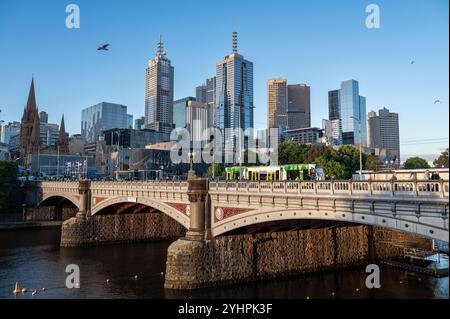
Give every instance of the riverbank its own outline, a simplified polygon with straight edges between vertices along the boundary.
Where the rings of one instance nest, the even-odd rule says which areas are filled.
[[[63,221],[19,221],[17,222],[6,222],[0,223],[0,231],[7,231],[22,230],[29,229],[33,230],[38,229],[54,229],[61,228],[62,222]]]

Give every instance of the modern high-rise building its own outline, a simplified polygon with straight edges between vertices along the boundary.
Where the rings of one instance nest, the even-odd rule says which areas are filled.
[[[368,143],[371,148],[376,149],[384,149],[386,152],[386,158],[383,160],[392,161],[400,161],[400,149],[399,126],[399,120],[398,113],[394,113],[385,108],[379,110],[378,115],[374,111],[368,112],[367,127]]]
[[[254,128],[254,119],[253,115],[254,111],[253,96],[253,63],[245,59],[237,50],[237,32],[233,32],[232,37],[232,52],[216,64],[216,93],[214,114],[215,122],[215,127],[219,128],[228,142],[227,147],[234,151],[239,147],[241,150],[245,145],[238,146],[236,136],[232,137],[230,131],[226,132],[226,129],[230,129],[235,130],[240,128],[244,131],[249,128]]]
[[[215,103],[216,81],[216,77],[206,78],[206,82],[196,88],[196,102],[207,103],[208,111],[208,118],[207,127],[214,127],[214,113]]]
[[[287,113],[288,123],[289,129],[309,128],[311,125],[310,97],[310,87],[305,84],[294,84],[288,85],[287,92],[288,99],[287,108]]]
[[[115,128],[127,128],[127,106],[119,104],[104,102],[100,103],[82,110],[81,133],[82,137],[86,139],[87,143],[96,143],[99,137],[103,131]]]
[[[140,117],[136,119],[135,118],[134,125],[134,129],[139,130],[144,129],[145,125],[145,118],[146,117],[142,116]]]
[[[328,142],[330,146],[337,146],[342,145],[342,130],[341,121],[338,117],[338,119],[330,120],[323,120],[322,127],[324,131],[324,135],[327,139],[327,143]]]
[[[0,142],[8,145],[11,137],[19,134],[20,130],[20,122],[15,121],[7,123],[1,126],[0,141]]]
[[[355,80],[342,81],[339,91],[329,91],[329,114],[330,120],[336,119],[336,115],[341,120],[342,130],[342,138],[343,144],[347,144],[358,145],[360,140],[360,133],[361,135],[361,141],[363,146],[367,145],[367,140],[366,135],[367,131],[366,126],[366,101],[365,97],[359,95],[359,83]],[[339,108],[336,107],[338,102]]]
[[[39,112],[40,123],[43,124],[48,123],[48,113],[44,111],[40,111],[42,112]]]
[[[339,111],[340,104],[339,99],[339,90],[333,90],[328,92],[328,98],[329,116],[329,120],[335,120],[340,118]]]
[[[170,133],[174,127],[173,122],[173,98],[174,76],[174,69],[164,50],[162,39],[161,36],[157,46],[156,56],[150,60],[147,66],[146,71],[145,102],[145,127],[160,132]]]
[[[267,100],[268,106],[267,110],[268,124],[268,128],[278,128],[279,137],[282,137],[288,128],[288,97],[287,80],[283,78],[275,78],[273,79],[269,79],[267,83]]]
[[[59,132],[59,126],[58,124],[50,123],[41,123],[40,126],[40,143],[42,147],[55,145],[56,141],[58,140]]]
[[[204,132],[208,127],[208,107],[207,103],[205,103],[189,100],[186,110],[186,127],[189,132],[192,141],[202,141],[202,137]]]
[[[177,128],[185,128],[186,126],[186,110],[188,106],[188,102],[191,101],[196,101],[196,98],[190,96],[174,101],[173,106],[174,112],[173,121],[176,129]]]
[[[131,114],[127,114],[127,128],[128,128],[132,129],[133,127],[133,115]]]

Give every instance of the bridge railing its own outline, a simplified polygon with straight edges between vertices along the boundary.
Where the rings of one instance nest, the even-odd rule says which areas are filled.
[[[298,194],[322,194],[345,195],[361,195],[398,196],[415,197],[420,196],[445,197],[449,197],[449,181],[392,181],[388,180],[344,181],[339,180],[335,181],[214,181],[210,182],[209,187],[211,191],[246,193],[275,193]]]
[[[135,190],[139,191],[152,190],[187,190],[187,181],[91,181],[91,190]]]

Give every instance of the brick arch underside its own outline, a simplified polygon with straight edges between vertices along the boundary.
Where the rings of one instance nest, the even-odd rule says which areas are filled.
[[[79,209],[79,203],[78,199],[74,196],[68,195],[69,194],[57,193],[47,193],[49,194],[44,194],[44,195],[38,206],[46,206],[45,204],[51,204],[59,205],[63,203],[69,203]]]
[[[359,213],[351,219],[347,219],[353,213],[349,212],[336,214],[329,214],[325,215],[319,212],[315,212],[310,209],[300,209],[290,210],[282,209],[284,210],[264,211],[249,211],[244,214],[230,217],[220,222],[216,221],[212,232],[214,236],[224,235],[236,233],[285,230],[293,229],[298,230],[308,228],[334,227],[354,225],[365,225],[374,226],[403,232],[431,239],[436,239],[448,243],[449,241],[449,231],[432,225],[426,225],[410,220],[395,219],[391,216],[385,216]]]
[[[183,214],[169,205],[161,202],[150,200],[146,200],[128,201],[128,198],[124,197],[118,197],[116,198],[108,199],[93,207],[91,213],[92,216],[101,215],[126,214],[149,213],[156,213],[160,212],[170,217],[187,229],[189,228],[189,217]]]

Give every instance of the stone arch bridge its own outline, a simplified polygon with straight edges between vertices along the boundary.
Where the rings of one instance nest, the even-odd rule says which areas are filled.
[[[210,181],[203,179],[193,179],[188,181],[116,181],[40,182],[38,186],[38,196],[40,205],[54,197],[62,197],[73,203],[79,210],[76,218],[87,218],[100,214],[108,207],[119,204],[138,204],[150,207],[170,217],[188,229],[187,237],[194,239],[209,239],[245,227],[268,222],[288,220],[322,220],[370,225],[399,230],[447,242],[449,241],[448,209],[449,199],[449,181],[273,181]]]

